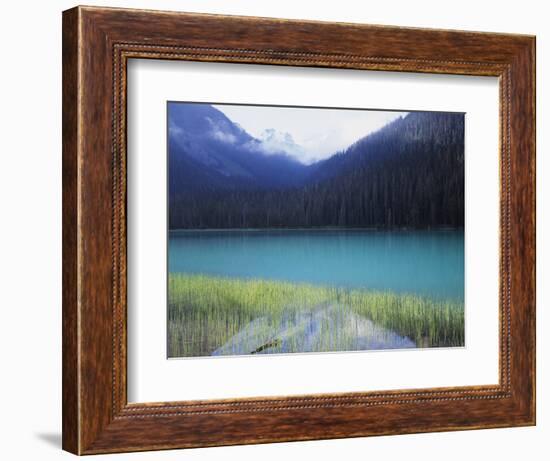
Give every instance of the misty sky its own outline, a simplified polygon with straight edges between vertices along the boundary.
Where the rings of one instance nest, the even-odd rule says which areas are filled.
[[[400,116],[405,116],[407,112],[337,109],[293,108],[272,106],[222,105],[212,105],[233,121],[237,123],[251,135],[264,141],[267,148],[271,148],[274,152],[283,149],[304,163],[310,163],[314,161],[326,158],[339,151],[344,149],[359,139],[383,126]]]

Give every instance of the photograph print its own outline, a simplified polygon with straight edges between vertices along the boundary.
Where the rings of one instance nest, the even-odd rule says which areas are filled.
[[[464,134],[464,113],[202,103],[173,101],[167,103],[168,185],[168,262],[167,353],[169,358],[341,352],[446,347],[464,347]]]

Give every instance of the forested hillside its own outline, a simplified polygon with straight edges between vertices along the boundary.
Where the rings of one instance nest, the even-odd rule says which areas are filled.
[[[256,168],[264,175],[287,175],[275,181],[263,182],[247,170],[249,176],[243,175],[240,182],[207,167],[191,155],[184,152],[185,146],[170,147],[170,228],[256,228],[341,226],[346,227],[378,227],[382,228],[403,227],[425,228],[432,227],[462,227],[464,223],[464,114],[417,112],[398,119],[328,159],[306,167],[281,156],[270,166]],[[186,167],[185,181],[177,178]],[[255,156],[254,162],[262,162],[262,157]],[[208,180],[209,173],[216,180]]]

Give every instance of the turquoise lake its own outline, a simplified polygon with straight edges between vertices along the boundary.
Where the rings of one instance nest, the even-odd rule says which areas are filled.
[[[441,298],[464,299],[464,230],[412,231],[325,230],[206,230],[202,231],[171,231],[169,235],[168,258],[168,272],[179,272],[217,276],[279,280],[343,287],[383,290]]]
[[[169,235],[168,256],[168,271],[229,277],[255,278],[378,290],[386,290],[402,293],[411,293],[440,298],[464,299],[464,230],[412,231],[315,230],[237,230],[209,231],[171,231]]]

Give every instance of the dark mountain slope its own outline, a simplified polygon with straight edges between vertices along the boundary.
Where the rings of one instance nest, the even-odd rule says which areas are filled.
[[[267,189],[294,186],[302,183],[307,167],[283,153],[263,154],[261,143],[225,116],[222,112],[207,104],[169,103],[168,113],[169,135],[169,183],[170,197],[174,199],[190,192],[206,192],[220,189],[227,190],[245,190],[262,188]]]
[[[396,120],[380,130],[360,140],[341,153],[309,167],[298,185],[248,188],[243,187],[230,190],[224,187],[187,193],[170,202],[170,228],[299,227],[338,226],[353,227],[459,227],[464,225],[464,115],[460,114],[417,112]]]

